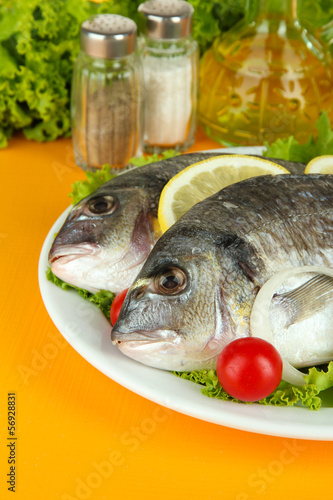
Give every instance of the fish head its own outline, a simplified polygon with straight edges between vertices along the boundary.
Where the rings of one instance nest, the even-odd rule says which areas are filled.
[[[117,293],[130,285],[138,273],[151,250],[158,236],[159,228],[155,217],[151,216],[149,208],[150,200],[145,191],[138,187],[134,188],[121,186],[112,189],[106,184],[74,206],[55,239],[49,253],[49,262],[53,273],[66,282],[93,292],[104,289]]]
[[[171,228],[159,239],[134,283],[129,290],[116,323],[111,331],[111,340],[125,355],[149,366],[169,370],[188,371],[215,368],[217,358],[224,345],[230,341],[230,323],[225,316],[226,312],[221,292],[221,272],[213,245],[198,238],[192,238],[185,234],[176,234],[174,238],[170,238]]]

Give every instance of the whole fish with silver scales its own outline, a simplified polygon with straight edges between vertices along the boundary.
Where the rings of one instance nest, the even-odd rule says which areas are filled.
[[[251,309],[258,291],[270,277],[281,270],[308,265],[333,267],[333,175],[279,175],[252,178],[227,187],[193,207],[159,239],[128,293],[117,321],[111,333],[112,342],[126,355],[147,365],[168,370],[188,371],[215,368],[218,355],[226,344],[237,338],[249,336]],[[333,359],[333,281],[331,277],[303,274],[289,280],[277,292],[270,306],[270,317],[273,333],[273,343],[282,355],[295,366],[310,366]]]
[[[117,293],[131,285],[160,235],[157,213],[159,198],[164,185],[177,173],[192,164],[220,154],[217,153],[193,153],[179,156],[137,168],[119,175],[102,185],[93,193],[74,206],[55,239],[49,253],[49,261],[53,274],[70,284],[94,292],[103,289]],[[304,172],[304,164],[277,160],[273,160],[294,173]]]

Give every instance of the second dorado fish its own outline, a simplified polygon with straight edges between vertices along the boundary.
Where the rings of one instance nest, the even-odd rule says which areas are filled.
[[[124,354],[147,365],[168,370],[188,371],[215,368],[217,358],[224,346],[234,339],[251,335],[249,322],[253,303],[259,290],[270,277],[279,271],[300,266],[333,266],[333,175],[279,175],[252,178],[230,186],[194,206],[160,238],[128,293],[117,321],[112,331],[112,340]],[[303,275],[274,298],[271,305],[273,342],[281,354],[295,366],[307,366],[333,359],[333,322],[332,279],[312,279],[313,275]],[[321,301],[317,300],[324,284],[326,292]]]

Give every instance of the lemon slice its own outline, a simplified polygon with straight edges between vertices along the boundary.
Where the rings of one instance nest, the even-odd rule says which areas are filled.
[[[304,173],[307,174],[333,174],[333,155],[322,155],[324,156],[319,156],[313,159],[308,163]]]
[[[191,165],[180,172],[176,175],[167,183],[162,191],[160,198],[158,212],[158,220],[163,233],[195,204],[214,194],[223,188],[229,185],[251,177],[270,174],[274,175],[279,174],[289,174],[289,171],[277,164],[265,159],[243,155],[222,155],[224,156],[213,157],[198,163]]]

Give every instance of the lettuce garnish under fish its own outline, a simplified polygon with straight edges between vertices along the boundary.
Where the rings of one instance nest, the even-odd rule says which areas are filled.
[[[101,185],[116,176],[112,175],[110,171],[110,166],[107,164],[102,167],[101,170],[95,172],[85,171],[86,179],[74,182],[72,185],[72,190],[69,194],[69,198],[70,196],[74,205],[93,192]]]
[[[281,381],[278,387],[272,394],[257,402],[258,404],[280,406],[303,406],[317,411],[323,405],[333,407],[333,360],[324,367],[311,367],[305,377],[306,384],[300,387]],[[323,113],[316,124],[318,135],[317,140],[311,136],[306,145],[301,145],[292,137],[283,140],[279,139],[271,145],[266,145],[267,150],[265,154],[267,156],[293,161],[300,161],[306,163],[316,156],[323,154],[333,154],[333,134],[326,113]],[[194,382],[202,386],[202,393],[207,396],[227,401],[243,403],[228,394],[220,384],[216,373],[213,369],[190,372],[174,372],[177,376]],[[94,294],[85,290],[68,284],[55,276],[49,267],[46,272],[47,279],[65,290],[72,289],[76,290],[79,295],[97,305],[109,321],[110,315],[110,308],[115,295],[108,291],[102,290]],[[111,174],[109,165],[105,165],[99,172],[86,172],[86,180],[75,182],[72,186],[72,191],[69,195],[74,203],[76,203],[94,191],[105,182],[115,176]],[[131,163],[136,166],[140,166],[168,158],[177,155],[173,150],[165,151],[161,156],[156,155],[144,156],[132,159]]]
[[[95,172],[85,171],[86,179],[74,182],[72,185],[72,190],[69,195],[72,199],[74,205],[93,192],[101,185],[117,175],[111,173],[110,165],[106,164],[101,169]],[[156,154],[146,155],[136,158],[132,158],[128,163],[137,167],[169,158],[179,155],[173,150],[167,150],[160,155]]]
[[[257,402],[263,405],[286,406],[302,406],[310,408],[312,410],[317,410],[321,407],[323,403],[328,406],[333,406],[333,390],[329,395],[327,389],[333,387],[333,361],[326,367],[321,369],[314,367],[309,369],[309,373],[305,377],[306,382],[304,386],[294,386],[282,380],[278,387],[272,394]],[[184,379],[190,380],[201,385],[203,394],[207,396],[227,401],[242,402],[237,399],[229,395],[223,388],[219,382],[216,371],[212,370],[204,370],[195,372],[173,372],[178,376]],[[323,391],[327,392],[322,396]]]
[[[322,112],[315,125],[318,132],[317,136],[310,135],[308,141],[304,144],[300,144],[293,136],[283,139],[278,139],[271,144],[265,143],[266,150],[263,154],[265,156],[274,158],[300,162],[306,164],[314,158],[323,155],[333,155],[333,131],[328,117],[326,112]]]
[[[65,290],[75,290],[80,296],[94,304],[95,303],[109,321],[110,315],[110,308],[113,300],[115,296],[111,291],[101,290],[95,294],[83,289],[76,287],[65,282],[53,274],[49,266],[46,271],[46,278],[57,286]]]

